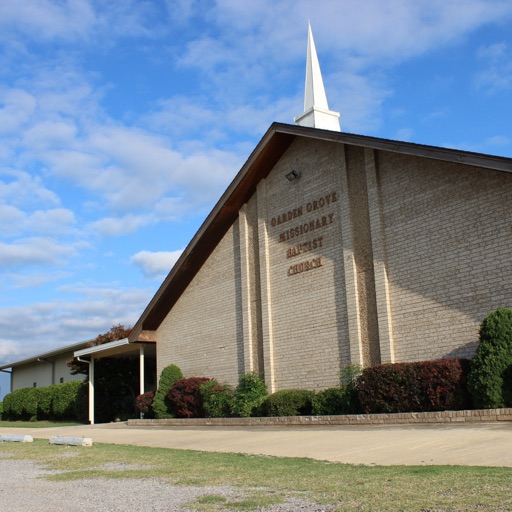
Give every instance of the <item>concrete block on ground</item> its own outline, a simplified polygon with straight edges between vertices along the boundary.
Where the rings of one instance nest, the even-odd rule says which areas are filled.
[[[50,444],[59,445],[85,446],[92,446],[93,443],[91,438],[67,437],[53,437],[49,439]]]
[[[31,435],[11,434],[8,434],[4,435],[0,435],[0,442],[22,442],[24,443],[29,442],[33,442],[33,439]]]

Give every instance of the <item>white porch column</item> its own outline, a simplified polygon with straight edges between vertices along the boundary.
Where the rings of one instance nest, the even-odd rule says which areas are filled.
[[[139,346],[139,360],[140,382],[140,394],[142,395],[145,391],[145,386],[144,382],[145,378],[145,358],[144,345],[142,344],[140,345]],[[143,414],[141,411],[140,416],[140,418],[143,419]]]
[[[89,367],[89,421],[91,425],[95,423],[94,412],[94,358],[92,355]]]
[[[139,347],[139,357],[140,379],[140,394],[143,394],[145,391],[145,383],[144,385],[145,377],[145,353],[144,346],[142,343]]]

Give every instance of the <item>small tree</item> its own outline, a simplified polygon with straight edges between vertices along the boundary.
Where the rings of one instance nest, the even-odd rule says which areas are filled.
[[[175,415],[172,410],[172,406],[167,395],[173,384],[178,380],[183,379],[183,374],[179,367],[173,364],[171,364],[163,369],[159,380],[158,389],[154,397],[152,404],[152,408],[156,418],[159,419],[173,418]]]
[[[483,321],[480,328],[480,342],[471,363],[471,367],[468,379],[468,386],[472,395],[475,408],[498,408],[512,405],[512,309],[500,308],[487,316]]]

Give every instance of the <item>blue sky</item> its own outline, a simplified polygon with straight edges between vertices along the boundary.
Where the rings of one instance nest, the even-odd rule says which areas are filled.
[[[512,3],[508,0],[226,0],[211,1],[195,0],[3,0],[0,4],[0,298],[0,365],[93,337],[118,323],[133,325],[180,254],[218,198],[273,121],[290,122],[302,111],[308,19],[312,25],[330,108],[340,112],[342,131],[512,157]],[[8,387],[7,375],[0,374],[2,395]]]

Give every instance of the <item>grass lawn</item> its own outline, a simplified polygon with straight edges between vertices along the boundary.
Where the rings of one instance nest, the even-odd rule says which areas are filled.
[[[73,422],[66,422],[44,421],[37,421],[33,422],[27,421],[0,421],[0,428],[10,427],[13,428],[42,428],[55,427],[74,426],[81,425],[81,423]]]
[[[498,468],[444,466],[390,467],[355,465],[317,461],[309,459],[271,457],[101,444],[86,448],[49,445],[47,441],[35,439],[34,443],[0,443],[0,456],[36,460],[46,468],[65,471],[47,478],[54,480],[72,480],[84,478],[160,478],[174,485],[228,485],[240,487],[248,497],[244,500],[230,503],[225,497],[214,495],[204,496],[190,506],[195,510],[207,511],[228,510],[254,510],[258,507],[286,501],[287,496],[317,503],[335,505],[339,511],[499,511],[512,510],[512,468]]]

